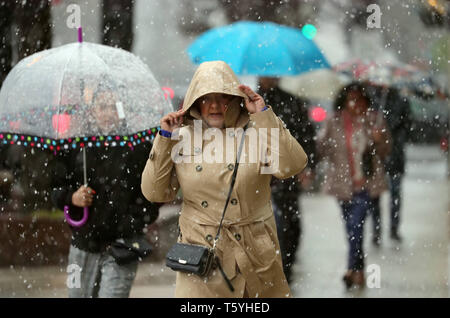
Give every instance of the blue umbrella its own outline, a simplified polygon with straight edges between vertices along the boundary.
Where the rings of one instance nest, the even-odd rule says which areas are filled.
[[[222,60],[229,64],[236,74],[241,75],[276,76],[289,75],[295,75],[321,68],[330,68],[329,64],[314,42],[303,35],[301,30],[268,22],[255,22],[244,21],[209,30],[200,36],[188,49],[188,53],[193,63],[198,64],[207,61]]]

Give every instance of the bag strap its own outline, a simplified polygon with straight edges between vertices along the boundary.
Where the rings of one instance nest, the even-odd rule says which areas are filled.
[[[247,123],[244,127],[244,130],[242,135],[240,144],[235,164],[233,173],[229,190],[228,194],[224,208],[220,222],[219,226],[213,245],[213,250],[215,250],[217,241],[219,240],[220,233],[222,226],[227,207],[233,190],[236,179],[237,173],[238,168],[241,154],[244,142],[246,129],[248,125]]]
[[[231,282],[227,276],[226,275],[221,265],[219,260],[217,259],[216,258],[216,263],[221,273],[225,280],[227,285],[231,292],[234,292],[234,288]]]

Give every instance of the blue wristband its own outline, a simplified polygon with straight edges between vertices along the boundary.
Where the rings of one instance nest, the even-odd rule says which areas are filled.
[[[268,109],[268,106],[266,106],[261,110],[264,111]]]
[[[172,134],[171,132],[161,129],[159,132],[160,135],[164,137],[171,138]]]

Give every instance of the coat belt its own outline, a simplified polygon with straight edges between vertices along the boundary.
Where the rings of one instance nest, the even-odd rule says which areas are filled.
[[[255,269],[249,259],[243,246],[236,239],[230,228],[233,227],[242,227],[260,222],[264,222],[273,216],[272,209],[268,209],[263,207],[255,210],[262,213],[256,213],[245,218],[237,220],[224,219],[217,249],[222,250],[223,256],[222,265],[225,272],[230,280],[236,276],[236,271],[235,264],[237,263],[242,274],[248,282],[247,287],[251,293],[253,291],[261,290],[262,284],[256,273]],[[203,212],[200,212],[190,205],[189,208],[183,210],[180,217],[200,225],[209,226],[214,226],[218,227],[220,223],[220,219],[217,219]]]

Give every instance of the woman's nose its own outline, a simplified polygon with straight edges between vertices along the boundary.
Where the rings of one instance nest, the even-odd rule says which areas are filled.
[[[210,109],[216,109],[220,108],[219,102],[215,99],[212,99],[210,105]]]

